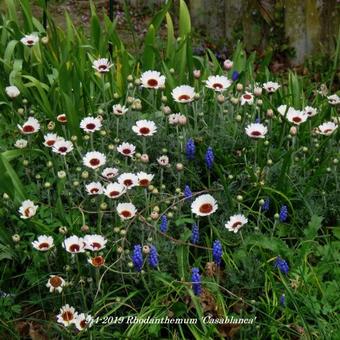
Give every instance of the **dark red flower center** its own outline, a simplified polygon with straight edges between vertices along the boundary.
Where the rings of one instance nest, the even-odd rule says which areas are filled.
[[[72,244],[69,248],[70,251],[73,252],[79,252],[80,248],[81,247],[77,244]]]
[[[155,79],[149,79],[147,82],[147,83],[150,87],[154,87],[158,85],[158,81]]]
[[[67,151],[67,147],[63,146],[64,147],[60,147],[58,150],[59,152],[64,153]]]
[[[27,217],[31,216],[30,215],[30,208],[31,210],[30,206],[28,209],[27,207],[24,211],[24,215]]]
[[[209,203],[204,203],[206,204],[201,205],[199,209],[200,212],[203,213],[207,214],[209,213],[213,210],[213,206]]]
[[[100,190],[97,188],[93,188],[89,191],[94,194],[98,192]]]
[[[252,99],[252,96],[249,94],[244,94],[243,97],[244,99],[248,100]]]
[[[125,149],[124,150],[123,148],[122,153],[128,155],[131,153],[131,150],[127,148]]]
[[[132,185],[133,183],[133,181],[129,179],[127,179],[123,181],[123,184],[128,187]]]
[[[298,123],[302,121],[303,120],[299,117],[293,117],[292,120],[296,123]]]
[[[143,127],[139,129],[139,132],[142,134],[146,134],[150,133],[150,129],[147,127]]]
[[[73,320],[74,315],[73,314],[73,313],[69,311],[65,311],[62,315],[63,320],[65,321],[69,321]]]
[[[54,276],[50,278],[49,281],[51,285],[55,288],[59,287],[62,283],[62,281],[60,277],[58,276]]]
[[[66,116],[64,115],[58,117],[58,121],[62,122],[66,122],[67,120]]]
[[[96,125],[93,123],[88,123],[86,126],[87,129],[91,130],[95,129]]]
[[[100,164],[100,160],[96,158],[94,158],[89,161],[89,162],[92,166],[96,166]]]
[[[83,329],[87,327],[87,323],[86,319],[83,319],[80,323],[80,327]]]
[[[139,180],[139,185],[144,187],[148,186],[150,182],[149,181],[148,179],[143,179]]]
[[[133,216],[132,215],[130,211],[126,210],[122,211],[121,210],[121,215],[126,218]]]
[[[49,146],[53,146],[55,142],[55,140],[48,140],[47,142],[46,140],[46,144]]]
[[[31,132],[35,131],[34,127],[31,125],[27,125],[23,126],[23,131],[26,132]]]
[[[91,246],[95,249],[99,249],[103,246],[101,244],[97,242],[93,242]]]
[[[214,83],[212,86],[213,88],[218,89],[222,89],[223,87],[223,85],[219,83]]]
[[[333,130],[331,129],[325,129],[324,132],[325,133],[331,132]]]
[[[236,222],[230,227],[234,229],[243,224],[239,221]]]
[[[107,65],[101,64],[103,65],[99,65],[98,69],[101,70],[106,70],[107,69]]]
[[[27,40],[27,44],[30,45],[34,44],[34,41],[32,40]]]
[[[96,257],[95,257],[91,259],[92,265],[98,267],[103,265],[105,261],[103,257],[102,256],[98,256]]]
[[[261,136],[262,135],[261,132],[257,131],[253,131],[252,130],[251,135],[256,137],[258,136]]]
[[[190,96],[185,94],[183,94],[177,98],[179,99],[177,100],[181,101],[185,101],[190,100]]]
[[[121,193],[118,191],[113,191],[109,193],[110,198],[111,197],[115,197],[119,195]]]
[[[39,244],[39,249],[48,249],[49,248],[49,244],[46,242],[42,242],[44,243]]]

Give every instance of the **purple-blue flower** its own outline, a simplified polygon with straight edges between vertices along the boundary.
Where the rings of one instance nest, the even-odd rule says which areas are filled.
[[[193,224],[192,226],[192,230],[191,241],[193,244],[197,244],[199,241],[199,229],[197,225],[198,224]]]
[[[202,290],[201,283],[201,278],[199,273],[199,269],[194,267],[193,269],[192,267],[192,279],[191,277],[192,284],[192,288],[195,295],[198,296],[200,295]]]
[[[150,246],[149,260],[149,264],[152,268],[156,268],[157,267],[159,262],[158,259],[158,253],[156,247],[153,245]]]
[[[220,241],[219,240],[215,240],[213,244],[213,259],[217,266],[220,266],[223,252],[222,245]]]
[[[268,211],[270,207],[270,199],[268,198],[266,198],[263,205],[262,206],[261,210],[264,211]]]
[[[187,185],[185,185],[184,192],[184,196],[186,200],[190,200],[192,197],[192,192],[189,186]]]
[[[286,303],[285,294],[283,294],[281,295],[279,300],[281,305],[284,306],[285,306]]]
[[[283,205],[280,210],[279,215],[279,220],[282,222],[286,221],[288,217],[288,211],[287,206]]]
[[[166,215],[162,215],[161,219],[160,230],[160,231],[164,233],[166,232],[168,227],[168,223]]]
[[[195,151],[196,149],[194,140],[191,138],[187,141],[186,146],[186,156],[188,160],[193,160],[195,157]]]
[[[255,123],[260,123],[261,121],[260,117],[258,117],[255,119]]]
[[[233,81],[234,81],[238,80],[239,76],[239,72],[235,70],[235,72],[234,70],[231,77]]]
[[[211,147],[208,147],[208,148],[205,155],[205,162],[208,169],[211,170],[213,166],[214,160],[214,155],[213,151]]]
[[[282,273],[287,274],[288,274],[289,270],[289,267],[286,261],[279,256],[278,256],[275,261],[274,263],[274,267],[279,269]]]
[[[141,245],[135,245],[134,248],[132,257],[132,261],[135,268],[138,272],[141,272],[143,265],[143,260],[142,249]]]

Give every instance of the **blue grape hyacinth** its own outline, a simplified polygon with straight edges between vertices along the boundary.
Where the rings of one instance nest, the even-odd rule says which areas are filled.
[[[196,148],[194,140],[191,138],[187,141],[186,146],[186,156],[188,160],[193,160],[195,157],[195,152]]]
[[[284,306],[285,306],[286,302],[285,294],[283,294],[281,295],[279,300],[281,305]]]
[[[132,261],[135,268],[138,272],[141,272],[143,265],[143,260],[142,249],[141,245],[135,245],[134,248],[132,257]]]
[[[280,210],[279,215],[279,219],[281,222],[285,222],[287,220],[288,216],[288,211],[287,206],[283,205]]]
[[[205,155],[205,162],[208,169],[211,170],[213,166],[214,162],[214,156],[213,149],[210,147],[208,147],[208,148]]]
[[[156,247],[153,245],[150,246],[149,260],[149,264],[152,268],[156,268],[157,267],[159,262],[158,257],[158,253]]]
[[[193,244],[197,244],[199,241],[199,229],[197,225],[198,224],[193,224],[192,226],[192,230],[191,241]]]
[[[161,219],[160,230],[160,231],[164,233],[166,232],[168,227],[168,223],[166,215],[162,215]]]
[[[235,81],[239,79],[239,72],[235,70],[235,72],[234,70],[231,77],[233,81]]]
[[[266,212],[267,211],[270,209],[270,199],[268,198],[266,198],[263,205],[262,204],[261,210]]]
[[[189,186],[187,185],[185,185],[184,190],[184,194],[185,200],[190,200],[192,197],[192,192]]]
[[[274,267],[279,269],[283,274],[288,274],[289,270],[289,267],[286,261],[279,256],[278,256],[275,261],[274,263]]]
[[[220,266],[223,252],[222,245],[220,241],[219,240],[215,240],[213,244],[213,259],[217,266]]]
[[[199,273],[199,269],[194,267],[193,269],[192,267],[192,279],[191,277],[192,284],[192,288],[195,295],[198,296],[200,295],[202,290],[201,283],[201,278]]]

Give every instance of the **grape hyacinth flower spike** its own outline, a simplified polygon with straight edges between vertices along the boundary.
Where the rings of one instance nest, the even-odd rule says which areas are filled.
[[[213,149],[210,147],[208,147],[208,148],[205,155],[205,162],[208,169],[211,170],[213,166],[214,160],[214,156]]]
[[[274,267],[279,269],[283,274],[288,274],[289,270],[289,267],[286,261],[279,256],[275,259]]]
[[[166,233],[168,227],[168,223],[166,215],[162,215],[161,219],[160,230],[161,232]]]
[[[194,140],[191,138],[187,141],[186,146],[186,156],[188,160],[193,160],[195,157],[195,151],[196,149]]]
[[[222,245],[220,241],[219,240],[215,240],[213,244],[213,259],[217,266],[220,266],[223,252]]]
[[[132,257],[132,261],[135,268],[138,272],[141,272],[142,270],[143,264],[143,260],[142,249],[141,245],[135,245],[134,248]]]
[[[159,262],[158,257],[158,253],[156,247],[153,245],[150,246],[149,261],[149,265],[153,268],[157,268]]]
[[[198,224],[193,224],[192,226],[192,230],[191,241],[193,244],[197,244],[199,241],[199,229],[197,225]]]
[[[287,206],[283,205],[280,210],[279,214],[279,218],[280,222],[285,222],[287,220],[288,216],[288,211]]]
[[[184,190],[184,194],[185,200],[190,200],[192,197],[192,192],[189,186],[187,185],[185,185]]]
[[[201,282],[201,278],[199,273],[199,269],[194,267],[193,269],[192,267],[192,279],[191,277],[192,283],[192,288],[195,295],[198,296],[200,295],[202,291]]]

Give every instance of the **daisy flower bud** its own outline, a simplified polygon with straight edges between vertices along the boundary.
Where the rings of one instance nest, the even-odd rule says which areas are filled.
[[[236,85],[236,89],[238,92],[242,92],[243,90],[243,84],[239,83]]]
[[[59,233],[63,235],[67,234],[68,231],[67,227],[63,226],[62,225],[59,229]]]
[[[217,99],[218,103],[223,104],[225,102],[225,98],[224,95],[220,94],[217,96]]]
[[[178,171],[182,171],[184,169],[184,165],[181,163],[177,163],[176,166],[176,170]]]
[[[296,136],[297,134],[297,128],[294,126],[293,125],[290,129],[290,135],[292,136]]]
[[[57,174],[58,178],[62,179],[66,177],[66,172],[61,170],[62,171],[58,171]]]
[[[167,96],[162,96],[161,99],[162,102],[165,103],[169,100],[168,99]]]
[[[168,114],[167,115],[171,113],[171,108],[168,106],[164,106],[162,107],[162,111],[164,114]]]
[[[241,195],[237,195],[236,199],[238,199],[236,200],[240,202],[243,201],[243,196]]]
[[[159,216],[158,212],[154,211],[153,210],[150,216],[152,220],[156,220],[160,217]]]
[[[24,109],[23,108],[19,108],[17,111],[19,115],[23,115],[24,113]]]
[[[231,103],[235,105],[239,103],[239,99],[235,97],[232,97],[231,99]]]
[[[12,238],[13,242],[17,243],[20,242],[20,235],[16,234],[12,235]]]
[[[89,232],[90,229],[88,225],[84,224],[86,225],[84,225],[81,227],[81,231],[85,233]]]
[[[142,154],[140,157],[141,162],[146,163],[150,162],[149,161],[149,156],[146,154]]]
[[[143,248],[143,253],[145,254],[149,254],[150,250],[150,247],[148,245],[144,245]]]
[[[53,165],[52,161],[48,161],[46,164],[46,165],[48,168],[52,168],[53,166]]]

